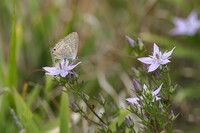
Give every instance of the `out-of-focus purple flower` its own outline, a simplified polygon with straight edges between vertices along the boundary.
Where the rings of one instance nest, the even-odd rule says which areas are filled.
[[[101,94],[101,93],[98,94],[100,102],[104,103],[105,100],[104,99],[102,95]]]
[[[142,90],[142,86],[140,84],[137,80],[133,79],[133,84],[136,90]]]
[[[128,36],[125,36],[125,37],[128,42],[130,46],[135,47],[135,43],[133,39]]]
[[[107,124],[106,126],[105,124],[101,122],[100,124],[103,130],[107,132],[108,130]]]
[[[89,100],[89,96],[85,93],[82,94],[82,95],[84,99]]]
[[[75,112],[79,110],[78,106],[73,102],[71,102],[71,109]]]
[[[176,27],[171,30],[170,33],[172,35],[185,35],[194,36],[192,35],[196,34],[197,30],[200,29],[200,20],[198,20],[198,13],[196,11],[192,11],[194,12],[191,12],[189,16],[185,19],[183,19],[178,17],[174,17],[173,19],[173,23],[174,23]]]
[[[172,53],[175,48],[175,46],[171,51],[167,52],[166,52],[162,54],[162,52],[160,51],[158,46],[154,43],[154,47],[153,56],[147,57],[138,58],[138,60],[146,64],[147,64],[151,65],[148,67],[148,72],[150,72],[154,71],[161,65],[162,65],[166,64],[170,62],[168,59],[169,59],[169,57]]]
[[[62,60],[60,64],[59,62],[55,67],[43,67],[44,70],[48,72],[44,73],[47,75],[60,75],[62,77],[66,77],[68,75],[69,71],[73,69],[82,62],[78,62],[77,64],[73,65],[69,65],[69,61],[67,60]]]
[[[129,129],[132,125],[132,121],[127,117],[125,117],[125,121],[128,128],[129,126]]]

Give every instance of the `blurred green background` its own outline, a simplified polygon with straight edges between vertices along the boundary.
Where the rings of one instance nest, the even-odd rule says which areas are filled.
[[[67,100],[61,100],[62,94],[61,88],[55,85],[50,77],[45,76],[42,67],[47,66],[52,66],[50,51],[54,44],[71,32],[75,31],[78,32],[80,39],[78,56],[82,64],[76,68],[79,75],[85,82],[84,87],[86,92],[95,96],[101,91],[105,96],[110,95],[115,100],[119,102],[119,106],[125,107],[125,98],[130,96],[128,93],[132,86],[132,79],[134,76],[131,70],[132,66],[136,68],[140,63],[130,56],[128,52],[131,47],[127,43],[124,36],[127,35],[135,39],[139,36],[145,43],[151,52],[154,41],[160,47],[162,51],[169,50],[176,46],[170,64],[173,83],[178,85],[177,92],[174,96],[173,105],[176,114],[180,114],[174,125],[174,129],[188,133],[198,133],[200,129],[199,125],[200,121],[200,75],[200,32],[193,36],[172,36],[168,33],[174,26],[171,19],[175,16],[186,18],[191,11],[195,10],[200,14],[200,0],[96,0],[15,0],[0,0],[0,132],[8,133],[15,132],[20,132],[20,125],[16,124],[15,114],[22,125],[29,132],[49,132],[54,133],[59,132],[59,123],[70,121],[71,132],[87,132],[85,128],[89,126],[84,122],[77,122],[78,116],[70,111],[66,113],[61,111],[62,108],[67,108]],[[62,114],[68,118],[62,121]],[[74,100],[72,96],[69,100]],[[62,133],[68,129],[63,129]],[[14,115],[12,109],[14,110]]]

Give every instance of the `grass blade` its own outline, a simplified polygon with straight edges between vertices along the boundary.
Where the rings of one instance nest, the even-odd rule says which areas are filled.
[[[10,50],[8,69],[8,85],[12,88],[14,86],[16,86],[16,79],[17,81],[16,75],[17,77],[16,72],[16,22],[15,7],[15,1],[13,0],[13,6],[12,10],[13,8],[12,17],[12,32],[11,37]]]
[[[60,114],[60,133],[67,133],[71,132],[69,130],[69,108],[68,101],[68,97],[67,93],[62,93],[61,101]]]

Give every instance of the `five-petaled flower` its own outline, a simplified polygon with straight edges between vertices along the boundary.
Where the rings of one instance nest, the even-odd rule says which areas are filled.
[[[173,23],[174,23],[176,27],[171,30],[170,33],[170,34],[175,35],[185,35],[194,36],[192,35],[196,34],[197,30],[200,29],[200,20],[198,20],[198,13],[196,11],[192,11],[194,12],[191,12],[189,16],[185,19],[180,18],[178,17],[174,17],[173,19]]]
[[[147,57],[138,58],[138,60],[146,64],[147,64],[151,65],[148,67],[148,72],[150,72],[154,71],[161,65],[162,65],[166,64],[170,62],[169,59],[169,57],[172,53],[175,48],[175,46],[171,51],[167,52],[166,52],[162,54],[162,52],[160,51],[158,46],[154,43],[154,47],[153,56]]]
[[[69,61],[67,60],[62,60],[61,62],[57,63],[55,67],[43,67],[43,69],[47,72],[44,74],[49,75],[60,75],[62,77],[66,77],[68,75],[69,71],[73,69],[82,62],[78,62],[77,64],[73,65],[69,65]]]
[[[159,96],[159,93],[162,87],[162,83],[159,88],[154,91],[151,92],[152,98],[152,102],[153,102],[157,101],[161,99]],[[145,98],[147,97],[145,95],[142,97],[141,95],[138,99],[138,97],[134,98],[128,98],[125,100],[131,104],[134,104],[140,106],[139,103],[139,101],[143,100],[143,97]],[[145,94],[145,92],[148,91],[147,87],[144,83],[142,93],[143,94]]]

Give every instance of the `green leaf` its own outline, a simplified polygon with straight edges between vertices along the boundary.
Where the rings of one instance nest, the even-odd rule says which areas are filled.
[[[4,58],[3,55],[3,50],[2,52],[3,46],[2,48],[3,44],[0,44],[0,85],[6,85],[5,84],[5,80],[6,82],[5,78],[4,69],[3,71],[3,66],[5,63],[3,59]],[[0,86],[1,87],[3,86]]]
[[[18,93],[18,92],[15,91],[13,92],[16,109],[17,115],[18,116],[20,121],[24,127],[26,131],[26,132],[31,133],[37,133],[39,132],[37,127],[33,120],[33,115],[31,111],[28,107],[23,99]]]
[[[28,108],[29,106],[31,109],[31,106],[35,100],[39,95],[39,90],[40,92],[39,88],[40,90],[39,85],[35,85],[31,92],[29,94],[26,101],[27,101]]]
[[[117,123],[119,127],[123,122],[125,119],[125,118],[129,113],[129,111],[128,110],[124,110],[120,112],[120,114],[117,119],[112,122],[109,126],[109,127],[113,133],[114,132],[117,130],[116,127]]]
[[[48,132],[51,132],[57,128],[58,128],[59,123],[59,119],[54,119],[56,120],[51,121],[43,126],[41,130],[41,132],[46,132],[44,133]]]
[[[67,133],[71,132],[69,130],[69,108],[68,101],[68,97],[67,93],[62,93],[61,101],[60,114],[60,133]]]
[[[15,86],[16,86],[17,81],[16,83],[17,78],[15,77],[17,77],[16,72],[16,23],[15,8],[15,0],[13,0],[13,5],[12,10],[13,8],[12,17],[12,32],[11,37],[10,50],[8,69],[8,84],[11,88]]]

